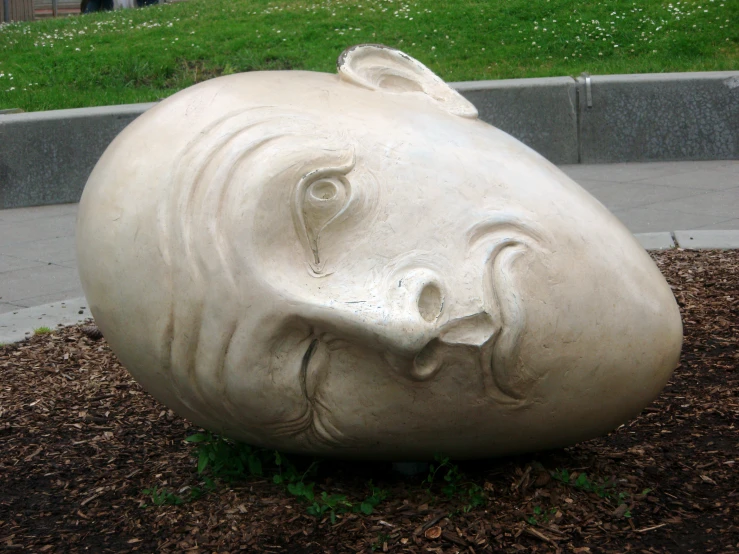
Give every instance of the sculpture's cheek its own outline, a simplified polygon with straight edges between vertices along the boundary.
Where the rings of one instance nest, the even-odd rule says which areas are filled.
[[[548,436],[558,438],[560,445],[606,432],[636,414],[658,394],[676,366],[680,351],[682,335],[679,311],[669,288],[644,252],[636,246],[620,252],[612,250],[601,257],[592,252],[589,272],[572,272],[561,256],[542,261],[543,267],[531,266],[526,280],[520,284],[525,306],[526,326],[521,338],[519,366],[523,374],[531,377],[530,399],[533,403],[532,412],[540,412],[548,421]]]

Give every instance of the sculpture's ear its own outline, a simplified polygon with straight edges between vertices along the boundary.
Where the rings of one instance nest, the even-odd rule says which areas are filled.
[[[460,116],[475,119],[478,115],[477,109],[473,105],[420,62],[400,51],[386,46],[369,44],[350,47],[340,55],[337,65],[340,78],[365,88],[392,93],[423,93],[438,103],[441,108],[450,113]]]

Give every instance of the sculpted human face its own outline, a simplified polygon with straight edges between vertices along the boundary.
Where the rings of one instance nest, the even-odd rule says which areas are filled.
[[[128,210],[131,221],[148,225],[157,236],[148,249],[151,266],[162,265],[162,286],[171,300],[136,310],[162,314],[148,332],[137,337],[120,306],[102,298],[99,272],[88,271],[86,253],[103,249],[106,240],[126,243],[120,235],[83,234],[94,227],[91,203],[97,189],[88,184],[81,210],[81,275],[94,314],[119,357],[153,394],[200,424],[233,437],[275,448],[350,457],[421,459],[442,452],[458,457],[479,457],[561,446],[602,433],[633,416],[657,394],[676,364],[681,338],[680,318],[671,292],[651,260],[626,230],[605,208],[549,163],[507,135],[475,119],[474,109],[415,61],[388,49],[365,47],[350,51],[340,59],[341,78],[298,72],[239,75],[206,83],[171,98],[168,117],[197,108],[196,126],[161,179],[166,185],[150,209]],[[164,103],[153,110],[150,126],[164,120]],[[94,187],[109,162],[105,158],[90,180]],[[209,114],[210,97],[225,104]]]

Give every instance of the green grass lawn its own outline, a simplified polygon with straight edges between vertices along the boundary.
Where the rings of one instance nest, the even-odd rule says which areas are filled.
[[[347,47],[359,43],[380,43],[399,48],[420,60],[447,81],[574,75],[586,71],[596,74],[723,70],[739,69],[739,0],[632,1],[612,0],[191,0],[178,4],[0,26],[0,109],[16,107],[29,111],[153,101],[195,83],[221,74],[262,69],[307,69],[334,73],[336,57]]]

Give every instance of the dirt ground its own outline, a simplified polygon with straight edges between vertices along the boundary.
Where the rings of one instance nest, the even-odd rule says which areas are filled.
[[[199,430],[154,400],[133,381],[102,340],[80,327],[68,328],[0,348],[0,549],[34,552],[362,552],[664,552],[739,552],[739,252],[674,250],[653,256],[675,291],[683,316],[685,339],[681,363],[659,398],[635,419],[606,436],[564,449],[511,458],[453,465],[456,489],[445,495],[441,484],[425,485],[426,472],[409,478],[391,470],[390,464],[322,461],[311,478],[317,490],[359,502],[369,494],[368,480],[388,495],[370,515],[350,512],[332,518],[310,516],[305,503],[268,477],[217,483],[216,489],[183,505],[155,505],[144,489],[170,490],[180,494],[203,482],[196,470],[196,446],[183,440]],[[476,507],[465,492],[468,486],[479,492],[480,505]]]

